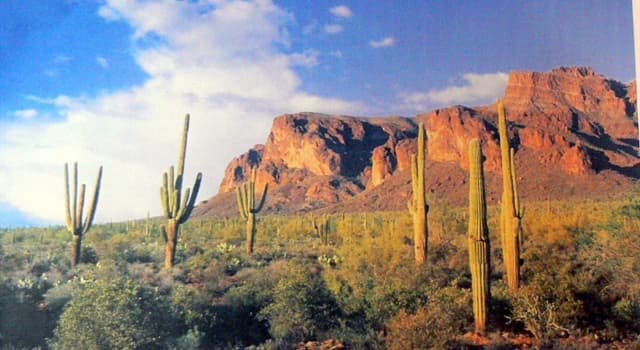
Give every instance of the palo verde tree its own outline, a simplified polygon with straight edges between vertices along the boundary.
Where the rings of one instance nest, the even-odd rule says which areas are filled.
[[[426,201],[426,186],[425,165],[426,161],[425,146],[426,132],[424,128],[424,124],[420,122],[418,134],[418,153],[411,156],[412,188],[412,197],[408,202],[408,209],[413,218],[414,234],[414,240],[415,262],[417,266],[426,263],[428,234],[428,227],[427,216],[429,208]]]
[[[192,191],[188,187],[182,195],[183,175],[190,115],[186,114],[184,122],[184,125],[177,169],[177,174],[174,174],[174,169],[173,165],[169,167],[169,171],[163,174],[163,181],[160,191],[161,200],[164,216],[168,219],[166,228],[163,228],[163,234],[165,241],[165,268],[170,268],[174,265],[176,249],[179,231],[179,226],[187,221],[195,205],[197,196],[201,182],[202,176],[201,172],[198,172]]]
[[[473,310],[475,321],[475,332],[481,335],[485,334],[489,308],[490,292],[489,278],[490,272],[490,245],[487,221],[487,213],[485,187],[482,160],[482,151],[479,139],[472,139],[469,144],[469,181],[470,185],[469,196],[469,217],[468,232],[469,254],[469,264],[472,278]]]
[[[498,101],[498,116],[502,171],[503,179],[503,191],[502,195],[500,224],[501,230],[501,239],[504,263],[507,277],[507,284],[510,291],[514,292],[519,288],[521,259],[520,258],[520,252],[522,244],[522,228],[521,221],[524,214],[524,210],[519,202],[515,169],[514,150],[510,145],[507,129],[507,125],[504,105],[502,101]]]
[[[87,211],[83,222],[83,213],[86,185],[82,183],[78,194],[78,167],[77,162],[74,165],[74,170],[72,187],[73,189],[72,197],[70,199],[70,189],[68,165],[69,164],[65,163],[65,203],[66,223],[67,229],[73,234],[71,257],[71,264],[73,268],[80,262],[82,238],[84,234],[88,232],[93,222],[98,201],[102,172],[102,166],[100,166],[98,173],[94,192],[91,203]]]
[[[255,221],[255,214],[259,213],[262,209],[266,199],[268,188],[268,183],[265,184],[261,199],[257,207],[256,204],[255,189],[256,171],[255,167],[252,167],[250,180],[237,187],[236,191],[238,207],[242,218],[246,221],[246,253],[250,255],[253,251],[256,232]]]

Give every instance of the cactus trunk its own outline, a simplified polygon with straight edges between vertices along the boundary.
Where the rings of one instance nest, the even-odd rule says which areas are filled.
[[[420,265],[425,264],[427,255],[428,229],[427,215],[429,210],[426,200],[426,187],[425,164],[426,160],[425,149],[425,143],[426,133],[424,128],[424,124],[420,123],[418,135],[418,154],[411,157],[412,185],[412,199],[409,200],[408,207],[413,219],[414,235],[414,252],[416,265]]]
[[[81,235],[77,235],[73,234],[72,244],[71,257],[72,257],[71,261],[72,267],[77,265],[80,263],[81,259],[81,249],[82,237]]]
[[[253,252],[254,248],[254,244],[256,232],[255,221],[255,214],[251,213],[249,213],[246,224],[246,253],[250,256]]]
[[[498,105],[498,117],[501,153],[501,160],[503,180],[503,192],[502,196],[500,225],[501,229],[501,240],[508,287],[511,292],[515,292],[519,288],[520,272],[520,249],[522,236],[521,227],[521,222],[522,212],[518,198],[515,170],[514,151],[510,146],[507,130],[506,116],[503,103],[499,100]]]
[[[178,222],[174,219],[169,219],[167,224],[166,231],[165,256],[165,268],[170,268],[174,265],[179,227]]]
[[[478,139],[472,139],[469,145],[470,179],[469,204],[469,225],[468,229],[469,251],[469,264],[472,277],[473,309],[475,321],[475,333],[481,335],[485,333],[488,316],[488,311],[490,296],[490,286],[489,282],[490,268],[490,245],[487,218],[486,200],[484,178],[482,162],[482,152],[480,143]]]

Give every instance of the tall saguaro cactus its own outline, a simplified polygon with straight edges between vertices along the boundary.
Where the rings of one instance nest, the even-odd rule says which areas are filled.
[[[268,184],[265,184],[261,199],[257,207],[256,204],[255,189],[256,169],[252,166],[250,180],[237,188],[236,193],[237,201],[239,210],[242,217],[246,222],[246,253],[250,255],[253,251],[256,232],[255,221],[255,215],[261,211],[266,200],[268,188]]]
[[[520,272],[520,252],[522,241],[522,231],[521,220],[524,213],[522,208],[519,202],[515,169],[514,150],[510,145],[507,130],[507,126],[504,106],[502,101],[498,101],[498,116],[503,182],[503,191],[501,205],[501,216],[500,220],[501,234],[501,239],[504,262],[507,278],[507,284],[510,291],[514,292],[519,288]]]
[[[425,148],[425,142],[426,134],[423,123],[420,123],[418,134],[418,153],[412,155],[411,160],[412,184],[412,197],[408,202],[408,208],[413,218],[414,234],[414,241],[415,261],[416,265],[421,265],[425,263],[427,254],[428,228],[427,215],[429,210],[426,200],[426,188],[425,165],[426,161]]]
[[[329,233],[329,218],[327,215],[323,215],[323,216],[319,218],[315,218],[312,220],[314,229],[316,232],[324,245],[327,246],[329,243],[328,237]]]
[[[174,169],[173,165],[169,167],[169,171],[164,173],[162,183],[160,190],[161,201],[164,215],[167,219],[167,225],[163,232],[165,240],[165,268],[170,268],[174,265],[176,249],[179,231],[179,226],[187,221],[195,205],[197,196],[202,178],[202,173],[198,172],[192,191],[188,187],[182,195],[183,175],[190,116],[187,114],[184,121],[184,125],[177,169],[177,174],[174,174]]]
[[[72,267],[77,265],[80,261],[81,255],[82,236],[87,233],[92,225],[98,201],[102,172],[102,166],[100,166],[98,173],[94,192],[91,203],[88,208],[84,221],[82,217],[85,197],[86,184],[81,184],[79,194],[78,191],[78,167],[77,162],[74,165],[73,184],[72,182],[73,192],[70,199],[70,189],[68,165],[65,162],[65,195],[66,223],[67,229],[71,232],[73,236],[71,256],[71,261]]]
[[[486,330],[490,293],[489,275],[490,271],[490,245],[487,221],[487,213],[481,145],[479,139],[472,139],[469,144],[469,161],[470,167],[469,213],[468,239],[469,245],[469,262],[472,278],[473,310],[475,321],[475,333],[483,335]]]

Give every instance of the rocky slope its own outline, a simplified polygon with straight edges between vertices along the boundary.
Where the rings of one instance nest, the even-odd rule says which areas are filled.
[[[245,180],[252,165],[258,168],[258,189],[267,181],[270,185],[266,211],[287,213],[320,209],[327,211],[396,210],[404,208],[410,191],[409,155],[415,152],[418,122],[425,122],[428,135],[428,189],[433,201],[454,204],[466,203],[467,190],[467,145],[470,138],[479,137],[483,144],[489,201],[495,203],[498,198],[501,179],[496,108],[492,105],[475,107],[454,106],[407,118],[400,117],[368,118],[333,116],[311,113],[285,114],[275,118],[272,129],[264,145],[258,145],[233,160],[227,167],[218,195],[199,204],[193,214],[203,216],[237,216],[233,190]],[[517,71],[510,74],[504,97],[509,127],[516,153],[516,163],[523,200],[539,200],[572,198],[600,198],[618,195],[638,185],[640,177],[640,158],[638,154],[638,127],[635,117],[636,85],[626,85],[600,75],[585,67],[561,67],[548,72]]]

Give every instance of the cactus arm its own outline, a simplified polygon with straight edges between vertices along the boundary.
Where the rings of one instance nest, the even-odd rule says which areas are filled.
[[[169,166],[169,171],[168,186],[169,210],[171,218],[174,218],[175,216],[178,203],[176,201],[175,190],[176,192],[175,183],[175,176],[174,171],[175,171],[173,166]]]
[[[170,218],[170,208],[168,190],[168,174],[165,172],[163,175],[163,183],[160,189],[161,202],[164,216],[167,218]]]
[[[520,217],[520,213],[521,209],[520,207],[518,191],[517,182],[514,153],[515,153],[514,149],[510,147],[510,153],[509,153],[511,180],[513,192],[514,200],[514,206],[516,217]]]
[[[415,216],[416,206],[417,197],[418,185],[417,157],[414,153],[411,156],[411,163],[412,185],[412,193],[411,197],[408,201],[407,205],[410,213]]]
[[[249,183],[249,190],[248,194],[249,202],[249,207],[248,205],[249,210],[253,212],[255,208],[255,187],[256,171],[255,167],[251,167],[251,177]]]
[[[84,203],[86,187],[85,183],[80,186],[80,189],[78,201],[78,205],[76,214],[77,222],[76,221],[77,228],[76,233],[79,234],[84,234],[83,229],[82,218]]]
[[[236,189],[236,198],[238,206],[239,211],[242,218],[245,220],[247,219],[247,216],[244,209],[244,205],[243,201],[244,201],[242,193],[242,186],[238,186]]]
[[[173,218],[177,218],[178,214],[181,210],[180,204],[182,203],[182,174],[176,174],[176,178],[175,181],[176,183],[174,187],[175,191],[175,196],[174,201],[175,205]]]
[[[196,201],[199,190],[201,183],[202,177],[202,173],[198,173],[196,178],[192,192],[183,215],[181,216],[180,223],[182,223],[186,222],[195,206]]]
[[[182,202],[177,213],[175,217],[178,221],[179,223],[182,219],[184,214],[187,207],[187,204],[189,200],[191,189],[187,188],[183,197]]]
[[[85,222],[84,224],[83,233],[85,233],[91,228],[94,219],[98,201],[102,175],[103,169],[100,165],[97,177],[93,195],[91,203],[86,214]]]
[[[513,216],[515,215],[515,209],[513,203],[513,184],[511,166],[512,163],[511,158],[510,144],[508,136],[506,117],[504,105],[501,99],[498,103],[498,112],[499,116],[498,120],[501,155],[502,170],[503,176],[503,193],[505,194],[506,204],[505,209],[507,210],[506,214]]]
[[[258,207],[253,210],[254,213],[259,213],[262,209],[266,200],[268,188],[268,184],[265,184],[265,185],[260,202]]]
[[[419,126],[418,149],[417,163],[418,191],[416,192],[418,195],[418,205],[426,208],[426,202],[425,198],[426,194],[425,187],[425,137],[424,124],[420,122]]]
[[[65,207],[66,221],[66,225],[68,230],[73,230],[73,226],[71,214],[70,201],[69,178],[68,165],[66,162],[65,164],[64,174],[65,178]]]
[[[75,162],[74,165],[73,189],[73,198],[72,219],[72,233],[74,234],[76,233],[77,225],[77,215],[76,217],[77,209],[77,186],[78,180],[77,171],[78,167],[77,166],[77,162]]]
[[[176,183],[177,186],[181,185],[182,181],[182,176],[184,172],[184,167],[187,143],[189,126],[190,115],[186,114],[185,118],[181,143],[179,157],[177,170],[179,178],[180,183]]]
[[[418,183],[419,180],[418,175],[418,165],[417,156],[414,154],[412,154],[411,159],[412,184],[412,191],[413,189],[412,196],[415,205],[415,201],[416,201],[419,188]]]

